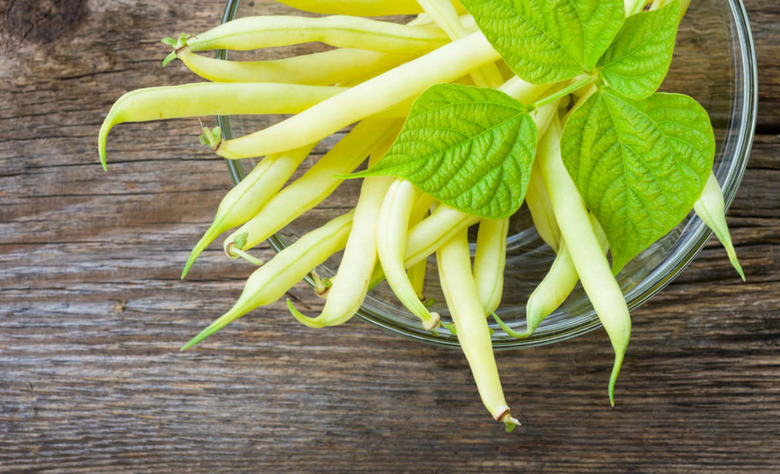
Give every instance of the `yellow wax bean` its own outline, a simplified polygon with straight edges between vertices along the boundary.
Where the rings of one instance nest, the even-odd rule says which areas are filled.
[[[427,261],[424,260],[410,267],[407,272],[409,280],[416,295],[421,301],[425,302],[424,289],[424,285],[427,268]]]
[[[474,275],[480,300],[483,306],[486,315],[495,311],[499,306],[503,295],[504,277],[504,272],[506,261],[506,243],[509,226],[509,218],[497,220],[491,219],[482,219],[479,225],[474,262]]]
[[[411,59],[410,55],[389,54],[357,49],[345,48],[276,60],[256,61],[232,61],[220,60],[196,54],[186,46],[176,51],[177,57],[194,73],[208,80],[218,82],[270,82],[317,85],[343,84],[371,74],[377,74]]]
[[[229,229],[243,224],[257,214],[271,197],[284,185],[300,164],[309,154],[315,144],[311,144],[288,152],[267,156],[239,183],[226,194],[219,206],[212,224],[207,231],[196,245],[189,257],[181,277],[185,278],[191,266],[203,250],[218,236]]]
[[[437,27],[429,26],[415,27],[390,22],[347,16],[306,17],[298,16],[257,16],[240,18],[220,25],[206,32],[190,37],[186,41],[192,51],[199,51],[219,49],[237,50],[241,51],[313,42],[321,42],[335,47],[356,48],[395,54],[414,55],[423,54],[447,43],[449,38]]]
[[[526,203],[531,213],[537,231],[545,242],[557,251],[560,234],[544,184],[535,160],[525,198]],[[499,89],[525,104],[530,104],[536,101],[540,95],[552,87],[552,84],[538,85],[530,84],[515,76],[502,85]],[[555,108],[554,104],[549,104],[534,112],[534,118],[537,129],[537,136],[540,140],[554,115]]]
[[[472,32],[464,27],[458,15],[458,11],[450,0],[418,0],[418,2],[424,9],[428,15],[447,35],[450,39],[455,40],[465,37]],[[473,79],[476,87],[498,87],[503,82],[503,77],[495,64],[488,64],[478,69],[471,71],[470,75]]]
[[[305,277],[313,268],[327,260],[330,256],[344,248],[351,226],[354,212],[351,211],[330,221],[323,226],[306,234],[276,255],[272,259],[255,271],[249,278],[241,295],[233,307],[186,344],[182,350],[193,346],[254,309],[274,302],[280,298],[291,288]]]
[[[479,218],[443,204],[439,204],[432,214],[411,229],[408,234],[404,262],[404,266],[408,268],[424,260],[445,242],[459,231],[479,222]],[[377,265],[371,279],[370,288],[374,287],[384,279],[384,274],[381,267]]]
[[[186,85],[146,88],[135,90],[120,97],[113,105],[101,127],[99,135],[99,153],[101,162],[105,169],[106,157],[106,142],[109,131],[118,124],[128,122],[140,122],[165,119],[214,115],[249,115],[298,113],[347,89],[336,87],[266,83],[247,84],[243,83],[224,84],[219,83],[195,83]],[[300,144],[291,148],[298,148]]]
[[[510,409],[505,400],[493,352],[490,331],[471,270],[471,262],[466,231],[464,228],[437,250],[438,271],[442,289],[456,329],[459,343],[468,361],[483,403],[494,418],[509,425],[519,425],[518,421],[511,417]]]
[[[260,131],[232,140],[224,141],[217,145],[215,151],[221,156],[228,158],[246,158],[278,152],[294,147],[296,143],[317,141],[365,117],[381,112],[418,95],[434,84],[454,80],[475,68],[498,59],[498,55],[481,33],[474,33],[462,39],[455,41],[360,84],[293,117]]]
[[[290,311],[297,320],[308,327],[319,328],[341,324],[347,321],[358,311],[366,296],[370,277],[374,268],[377,256],[376,246],[377,242],[376,234],[379,212],[385,195],[394,178],[385,176],[372,176],[364,179],[356,208],[352,227],[336,277],[331,279],[332,285],[327,294],[327,298],[321,314],[314,318],[307,317],[298,311],[288,298],[287,304]],[[389,135],[386,140],[373,151],[369,163],[370,165],[378,161],[390,147],[395,137]]]
[[[440,318],[438,314],[429,312],[419,299],[405,271],[404,259],[406,247],[406,239],[409,220],[415,201],[415,188],[410,182],[404,179],[396,179],[387,192],[382,204],[377,225],[377,253],[388,283],[399,300],[407,309],[422,320],[424,329],[431,330],[438,326]]]
[[[532,169],[531,177],[526,194],[525,200],[531,214],[534,225],[539,235],[555,252],[559,252],[560,240],[561,240],[559,227],[553,211],[552,205],[537,163],[535,160]]]
[[[300,178],[280,191],[277,195],[270,199],[259,213],[224,240],[225,253],[232,258],[230,247],[234,245],[237,237],[245,236],[245,243],[238,248],[245,251],[259,244],[301,215],[321,202],[334,191],[344,179],[339,177],[350,173],[365,160],[376,144],[389,137],[395,137],[400,128],[396,119],[376,119],[364,120],[356,126],[310,169]]]
[[[477,223],[479,218],[450,207],[441,203],[431,215],[412,228],[409,232],[404,263],[408,267],[426,258],[435,252],[437,248],[459,231]]]
[[[563,238],[569,248],[574,265],[585,290],[612,343],[615,354],[615,359],[609,385],[610,402],[614,405],[614,387],[630,337],[631,323],[628,307],[618,284],[613,275],[608,261],[601,249],[583,201],[563,164],[560,153],[560,126],[557,120],[553,120],[537,152],[537,158],[548,191]]]
[[[579,279],[570,252],[564,241],[562,241],[555,259],[550,269],[544,278],[530,296],[526,306],[526,333],[520,337],[530,337],[541,322],[564,302],[574,289]],[[608,247],[606,236],[594,216],[590,214],[590,220],[595,234],[605,255]]]
[[[578,280],[578,276],[567,245],[562,241],[555,259],[547,274],[530,296],[526,305],[526,337],[532,335],[543,319],[555,310],[571,293],[575,287]]]
[[[422,260],[408,269],[408,276],[414,290],[420,300],[424,302],[424,283],[427,267],[427,259]],[[429,194],[422,193],[415,203],[409,221],[409,226],[413,227],[423,220],[433,204],[434,200]]]
[[[694,209],[696,213],[715,234],[724,247],[733,266],[744,282],[745,280],[745,275],[739,262],[733,245],[727,223],[725,217],[725,205],[722,191],[715,176],[711,173],[706,183],[702,194],[695,204]]]
[[[517,76],[513,76],[498,88],[498,89],[526,105],[529,105],[536,101],[543,93],[551,88],[554,84],[531,84],[524,81]]]
[[[508,234],[509,218],[497,221],[484,218],[480,223],[474,265],[474,271],[480,297],[485,309],[486,314],[491,314],[498,308],[503,294],[504,273],[506,257],[506,239]],[[544,133],[556,110],[556,106],[553,102],[534,111],[533,118],[538,131],[537,137]]]

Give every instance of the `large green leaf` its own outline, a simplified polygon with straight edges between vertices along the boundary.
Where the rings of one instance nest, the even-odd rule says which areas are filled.
[[[528,82],[539,84],[548,83],[569,79],[592,69],[617,34],[624,20],[624,0],[462,0],[463,4],[472,15],[480,29],[517,75]]]
[[[606,232],[612,253],[613,269],[616,273],[630,260],[680,223],[689,212],[700,195],[712,168],[715,146],[713,129],[706,111],[693,99],[685,95],[657,93],[641,101],[630,100],[608,89],[601,89],[573,113],[564,129],[562,139],[562,157],[566,167],[588,207],[595,215]]]
[[[525,106],[500,91],[449,84],[440,84],[430,88],[415,102],[405,123],[395,142],[383,158],[373,167],[355,176],[391,175],[407,179],[424,191],[442,202],[468,213],[483,217],[497,219],[507,217],[514,213],[522,204],[529,180],[536,148],[536,127]]]
[[[660,10],[639,13],[628,18],[612,44],[597,63],[601,73],[611,87],[623,95],[632,99],[639,100],[649,96],[656,91],[665,78],[672,60],[680,8],[679,0],[675,0]]]

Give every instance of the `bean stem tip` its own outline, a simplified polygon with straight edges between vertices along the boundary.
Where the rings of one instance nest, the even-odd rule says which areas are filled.
[[[297,310],[291,300],[292,299],[287,298],[286,303],[288,309],[292,315],[297,321],[306,326],[312,328],[321,328],[325,326],[319,324],[315,318],[308,317]]]

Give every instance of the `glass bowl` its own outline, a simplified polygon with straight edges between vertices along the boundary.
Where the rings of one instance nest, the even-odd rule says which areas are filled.
[[[715,131],[717,146],[714,169],[728,206],[735,196],[748,160],[756,121],[757,85],[756,64],[752,38],[744,7],[739,0],[700,0],[692,4],[681,24],[672,67],[661,89],[691,95],[709,111]],[[636,308],[666,286],[695,258],[712,235],[704,223],[692,213],[679,226],[629,263],[617,277],[630,309]],[[531,224],[529,211],[524,207],[511,219],[503,300],[497,314],[516,331],[525,332],[525,305],[528,297],[547,272],[554,258],[554,253],[540,238]],[[509,336],[492,322],[494,348],[498,350],[535,346],[565,340],[598,328],[600,323],[582,288],[578,286],[561,307],[546,318],[531,337],[521,340]],[[443,346],[458,347],[457,338],[442,326],[437,336],[423,329],[419,321],[399,304],[385,282],[370,292],[358,314],[361,319],[399,335],[422,342]],[[346,180],[330,198],[295,221],[269,240],[277,252],[300,236],[353,207],[359,192],[360,180]],[[301,14],[270,0],[228,0],[222,22],[241,16],[290,13]],[[268,126],[279,117],[218,117],[225,138],[237,137]],[[435,300],[432,310],[440,312],[446,321],[449,315],[439,286],[434,257],[429,257],[425,294]],[[274,48],[245,56],[231,53],[231,59],[272,59],[311,51],[317,47],[310,44],[284,48]],[[254,160],[228,161],[230,174],[237,183],[254,165]],[[321,276],[335,276],[340,257],[339,253],[316,269]],[[341,134],[337,134],[318,145],[313,154],[322,154],[334,144]],[[301,165],[294,178],[304,173],[315,161],[311,156]],[[225,58],[227,52],[219,51],[216,57]]]

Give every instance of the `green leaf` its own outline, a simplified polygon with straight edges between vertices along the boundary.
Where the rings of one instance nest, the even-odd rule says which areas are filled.
[[[640,13],[629,17],[613,42],[598,62],[601,74],[611,87],[623,95],[635,100],[639,100],[649,96],[656,91],[663,81],[671,64],[677,30],[680,7],[679,0],[674,0],[672,3],[658,10]]]
[[[357,176],[390,175],[404,178],[440,201],[465,212],[487,218],[499,219],[510,216],[520,207],[525,196],[536,148],[536,127],[525,106],[500,91],[450,84],[441,84],[432,87],[422,94],[413,105],[404,125],[392,147],[376,165]]]
[[[623,0],[461,0],[463,4],[472,15],[480,29],[514,72],[523,79],[531,83],[542,84],[566,80],[593,69],[599,58],[607,49],[623,23],[625,13]]]
[[[606,88],[595,94],[573,113],[564,129],[561,141],[563,161],[585,202],[601,224],[607,236],[612,252],[613,270],[616,274],[628,261],[679,224],[689,212],[700,195],[711,171],[715,149],[714,133],[707,113],[695,100],[685,95],[657,93],[641,101],[632,101]]]

